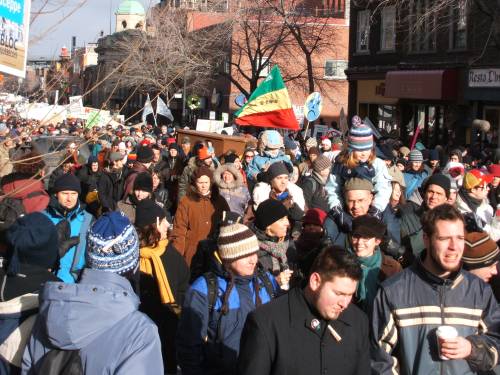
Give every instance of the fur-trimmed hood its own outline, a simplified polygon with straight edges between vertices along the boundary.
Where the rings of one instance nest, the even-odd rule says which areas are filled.
[[[229,164],[224,164],[220,166],[215,170],[214,175],[214,182],[220,189],[224,189],[233,190],[243,186],[243,179],[241,174],[233,163],[227,163]],[[226,171],[229,171],[234,177],[234,181],[230,183],[226,183],[222,178],[222,174]]]

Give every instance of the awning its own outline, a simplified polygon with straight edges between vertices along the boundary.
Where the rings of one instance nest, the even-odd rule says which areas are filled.
[[[428,70],[424,71],[391,71],[386,74],[385,87],[385,96],[388,97],[406,99],[421,99],[444,100],[453,100],[457,98],[457,81],[458,75],[456,70]]]

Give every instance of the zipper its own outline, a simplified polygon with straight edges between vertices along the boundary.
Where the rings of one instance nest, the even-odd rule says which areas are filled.
[[[441,325],[445,325],[445,315],[444,308],[445,296],[445,292],[447,287],[450,282],[449,280],[444,280],[443,284],[439,286],[440,290],[439,296],[440,302],[440,303]],[[440,375],[445,375],[445,364],[443,360],[440,360]],[[439,357],[440,353],[438,353]]]

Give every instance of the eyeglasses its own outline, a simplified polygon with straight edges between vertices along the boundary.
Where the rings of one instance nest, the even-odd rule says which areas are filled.
[[[252,155],[245,155],[245,159],[251,159],[255,156]]]
[[[476,189],[479,190],[483,191],[486,190],[490,189],[490,186],[488,185],[483,185],[481,186],[477,186]]]

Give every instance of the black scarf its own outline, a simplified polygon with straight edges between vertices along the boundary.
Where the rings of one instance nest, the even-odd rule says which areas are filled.
[[[477,210],[481,204],[482,204],[483,200],[474,198],[462,187],[459,191],[459,194],[461,198],[467,205],[471,210],[475,214]]]

